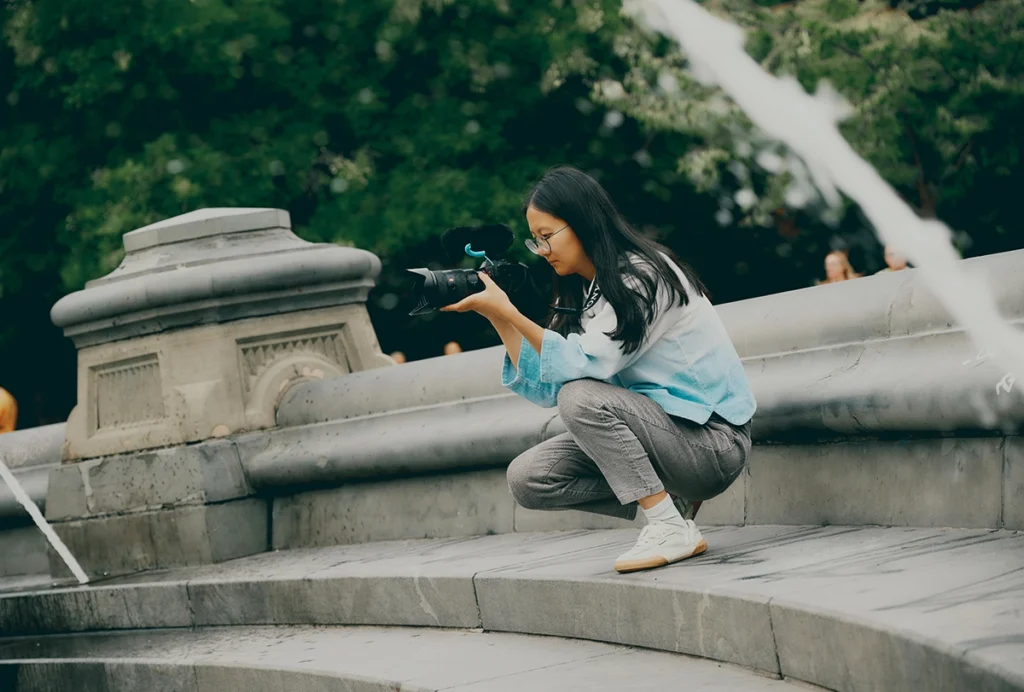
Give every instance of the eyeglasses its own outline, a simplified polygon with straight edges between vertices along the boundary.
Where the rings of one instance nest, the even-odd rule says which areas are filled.
[[[553,250],[548,240],[551,236],[552,237],[566,228],[568,228],[569,224],[567,224],[545,238],[541,238],[537,239],[533,238],[527,239],[525,242],[526,247],[532,252],[539,255],[542,254],[542,249],[549,253]]]

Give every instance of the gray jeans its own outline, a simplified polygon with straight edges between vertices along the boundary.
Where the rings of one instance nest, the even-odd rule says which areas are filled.
[[[656,402],[640,394],[590,378],[566,383],[558,394],[558,412],[568,432],[544,441],[515,458],[508,467],[507,478],[512,495],[520,506],[531,509],[550,510],[576,509],[633,520],[637,511],[636,500],[663,491],[692,501],[707,500],[725,491],[743,470],[751,447],[750,422],[736,427],[714,413],[705,426],[667,414]]]

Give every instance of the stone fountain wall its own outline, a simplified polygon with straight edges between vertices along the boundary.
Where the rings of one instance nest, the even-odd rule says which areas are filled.
[[[108,290],[91,302],[78,295],[55,307],[54,315],[83,351],[79,404],[68,424],[62,465],[50,441],[18,465],[60,533],[90,574],[101,575],[213,562],[259,551],[387,539],[620,526],[623,522],[577,512],[540,513],[515,507],[504,481],[504,466],[521,451],[565,430],[555,409],[541,409],[505,391],[499,383],[500,347],[391,367],[376,345],[361,305],[377,265],[358,250],[330,271],[288,269],[274,253],[249,253],[264,230],[239,225],[229,233],[195,237],[197,229],[164,237],[145,264],[130,251],[124,266],[149,267],[160,291],[128,291],[133,300],[121,302],[104,279],[85,290]],[[977,349],[929,293],[914,270],[752,299],[716,307],[742,358],[758,403],[748,470],[730,489],[701,509],[701,524],[866,524],[1024,529],[1024,444],[1018,432],[1024,409],[1022,387],[999,388],[1006,375],[996,362],[976,360]],[[89,405],[102,412],[106,405],[94,374],[126,358],[120,349],[134,349],[132,358],[155,353],[164,417],[123,425],[123,436],[109,435],[90,423]],[[1024,322],[1024,250],[963,261],[965,270],[989,278],[1001,315],[1018,325]],[[302,244],[275,221],[269,235],[295,249],[292,261],[342,249]],[[175,282],[173,274],[201,266],[199,258],[246,267],[245,272],[207,265],[208,282]],[[0,492],[0,527],[15,508]],[[31,447],[25,430],[4,437]],[[197,337],[207,329],[220,330],[205,344]],[[53,576],[68,574],[51,555]],[[62,426],[54,426],[47,438],[64,438]],[[286,287],[299,276],[307,288]],[[245,413],[257,400],[260,417]],[[338,338],[315,336],[337,328]],[[187,228],[188,216],[171,221]],[[207,212],[213,219],[236,215]]]

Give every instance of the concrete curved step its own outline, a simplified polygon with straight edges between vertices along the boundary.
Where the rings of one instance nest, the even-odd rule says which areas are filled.
[[[266,554],[217,565],[146,574],[89,586],[9,593],[0,597],[0,636],[158,627],[348,624],[469,628],[594,640],[701,656],[839,690],[1024,691],[1024,534],[1004,531],[885,528],[748,526],[705,530],[710,549],[704,556],[651,572],[619,575],[612,570],[613,559],[635,541],[636,531],[589,531],[389,542]]]
[[[223,692],[234,689],[249,692],[326,692],[378,692],[382,690],[474,692],[622,692],[660,692],[677,688],[685,680],[687,689],[726,692],[797,692],[808,687],[774,679],[738,667],[683,656],[592,642],[510,634],[415,628],[328,627],[239,627],[144,631],[135,633],[44,637],[0,644],[0,688],[8,692],[135,692],[142,690],[165,692]]]

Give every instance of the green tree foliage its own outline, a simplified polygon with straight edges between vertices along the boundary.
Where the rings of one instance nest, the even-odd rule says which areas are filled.
[[[536,91],[542,65],[584,38],[569,8],[553,15],[538,9],[526,16],[495,2],[286,2],[273,0],[146,2],[105,6],[78,0],[27,2],[12,12],[5,33],[18,69],[8,99],[16,125],[7,130],[3,175],[23,205],[38,205],[46,184],[53,185],[63,212],[57,240],[70,250],[61,269],[65,291],[117,266],[122,233],[173,214],[204,206],[278,205],[289,209],[306,237],[354,243],[383,254],[426,237],[448,224],[492,215],[496,206],[507,216],[509,190],[518,190],[536,171],[537,165],[496,170],[487,161],[515,158],[508,129],[542,120],[544,99]],[[566,147],[554,126],[540,132],[534,148]]]
[[[1006,234],[1020,222],[1005,193],[1021,186],[1021,126],[1024,95],[1024,5],[1019,2],[886,2],[854,0],[805,0],[784,4],[746,0],[712,0],[704,6],[747,29],[747,50],[769,73],[794,77],[810,92],[826,81],[853,106],[841,129],[845,137],[922,216],[939,216],[962,231],[957,238],[964,250],[973,232]],[[840,215],[825,209],[806,193],[807,172],[783,149],[754,130],[742,112],[717,91],[700,85],[685,69],[685,58],[674,45],[631,28],[616,36],[615,51],[631,65],[621,79],[596,82],[596,98],[659,131],[690,133],[702,143],[681,156],[678,165],[700,190],[720,196],[722,222],[771,226],[799,211],[808,211],[816,218],[836,224]]]

